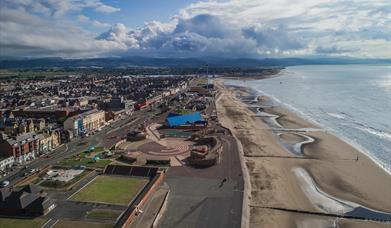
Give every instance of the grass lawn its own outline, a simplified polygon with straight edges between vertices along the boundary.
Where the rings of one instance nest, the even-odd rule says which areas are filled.
[[[100,154],[99,153],[104,151],[104,147],[100,146],[96,147],[94,147],[94,150],[90,151],[88,151],[88,149],[83,152],[86,154],[94,154],[92,153],[96,154]]]
[[[76,221],[62,220],[58,220],[60,221],[55,224],[54,228],[73,228],[77,227],[88,228],[109,228],[113,227],[114,224],[110,223],[94,222]]]
[[[115,220],[121,213],[121,211],[115,210],[110,210],[98,209],[94,209],[96,210],[92,210],[88,212],[87,213],[87,218],[92,218],[92,219],[96,218],[107,219],[111,219]]]
[[[98,176],[94,181],[90,183],[86,186],[80,191],[71,197],[72,200],[80,201],[93,202],[99,202],[113,204],[118,204],[127,205],[131,200],[138,192],[149,180],[143,179],[131,178],[127,177],[113,176]]]
[[[60,161],[58,164],[58,165],[62,166],[71,167],[76,166],[83,165],[87,167],[98,168],[103,168],[107,165],[111,163],[111,160],[107,159],[102,159],[95,162],[92,161],[92,158],[81,158],[78,160],[73,157],[71,157]]]
[[[0,218],[0,227],[8,228],[27,228],[25,227],[34,228],[39,228],[48,220],[46,219],[39,218],[31,219],[23,219],[5,218]]]

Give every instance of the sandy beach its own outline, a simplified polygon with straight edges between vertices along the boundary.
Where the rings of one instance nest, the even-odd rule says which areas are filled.
[[[250,176],[251,192],[248,206],[250,211],[250,227],[336,227],[336,223],[341,227],[390,227],[390,223],[338,218],[331,216],[319,216],[310,213],[315,212],[343,215],[358,207],[365,207],[371,210],[391,213],[391,176],[378,166],[367,156],[337,137],[281,107],[273,107],[262,110],[270,114],[280,116],[275,120],[282,126],[281,131],[270,126],[264,117],[257,116],[238,96],[243,97],[251,95],[248,90],[241,88],[224,87],[223,80],[219,79],[214,82],[220,90],[221,94],[217,102],[217,108],[219,119],[223,125],[231,129],[232,133],[238,138],[243,148],[245,162]],[[260,99],[256,99],[252,105],[265,105],[268,98],[264,97]],[[286,131],[286,129],[302,129],[310,128],[315,130],[306,132]],[[298,148],[302,154],[298,155],[290,151]],[[309,141],[300,147],[299,143],[305,140]],[[298,209],[300,213],[292,211]],[[278,210],[287,209],[291,211]]]

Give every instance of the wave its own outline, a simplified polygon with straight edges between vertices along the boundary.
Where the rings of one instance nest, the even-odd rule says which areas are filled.
[[[386,132],[381,130],[376,129],[372,127],[356,127],[356,129],[366,132],[379,137],[380,138],[390,141],[391,141],[391,133]]]
[[[334,117],[338,119],[345,119],[346,117],[341,113],[336,113],[326,112],[327,115]]]
[[[361,152],[373,161],[380,168],[390,175],[391,175],[391,165],[386,161],[379,158],[376,154],[372,153],[361,145],[352,139],[347,137],[343,134],[313,119],[313,115],[305,113],[297,108],[280,100],[274,96],[267,93],[261,90],[257,89],[257,91],[261,94],[269,97],[277,103],[298,115],[304,119],[324,129],[328,132],[331,133],[351,146]],[[381,137],[385,137],[389,140],[391,140],[391,134],[380,130],[369,127],[359,122],[352,120],[351,116],[345,113],[341,112],[341,114],[345,117],[344,121],[351,120],[352,123],[361,126],[364,131],[368,131],[367,133],[371,133],[369,131],[372,131],[372,134],[376,134],[377,136],[381,135]],[[327,112],[322,110],[324,114]]]
[[[321,126],[322,128],[326,129],[326,126],[322,126],[322,124],[317,121],[313,118],[312,119],[312,115],[308,114],[307,114],[299,109],[287,103],[282,101],[276,97],[272,94],[269,94],[259,89],[255,89],[258,94],[258,96],[260,95],[269,97],[272,101],[272,106],[276,106],[279,105],[291,111],[309,122],[317,126]]]
[[[361,152],[369,158],[376,164],[386,172],[391,175],[391,165],[389,160],[385,160],[381,158],[376,154],[372,152],[366,147],[356,141],[350,137],[343,133],[338,128],[333,128],[329,126],[325,125],[324,121],[322,121],[322,115],[331,115],[321,108],[320,110],[322,113],[321,115],[312,113],[310,110],[305,110],[305,112],[289,104],[282,101],[276,97],[272,94],[269,94],[260,89],[255,87],[251,87],[248,85],[244,85],[244,87],[250,88],[256,92],[258,96],[263,95],[269,97],[273,103],[273,106],[277,106],[279,105],[291,111],[306,120],[312,123],[330,133],[336,136],[356,149]],[[344,119],[342,119],[335,117],[336,119],[340,120],[340,124],[352,127],[362,131],[367,134],[375,135],[383,140],[391,141],[391,133],[386,132],[379,129],[375,129],[355,120],[352,116],[347,113],[342,112],[336,113],[328,112],[330,113],[340,115],[344,117]],[[235,84],[235,80],[234,82],[231,84]],[[320,122],[316,121],[319,120]]]

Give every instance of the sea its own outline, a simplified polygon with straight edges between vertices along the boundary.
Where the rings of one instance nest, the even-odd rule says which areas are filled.
[[[227,84],[243,86],[252,88],[262,95],[267,95],[273,98],[275,102],[297,113],[306,119],[311,121],[326,129],[368,155],[390,174],[391,170],[391,65],[308,65],[289,67],[283,70],[278,77],[254,81],[229,80]]]

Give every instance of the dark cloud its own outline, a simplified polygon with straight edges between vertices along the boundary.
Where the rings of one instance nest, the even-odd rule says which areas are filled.
[[[191,32],[207,38],[222,38],[226,37],[229,32],[226,26],[222,23],[218,17],[211,15],[205,14],[201,14],[189,19],[179,19],[178,23],[173,33],[174,34],[180,33]]]
[[[260,28],[255,26],[248,28],[242,29],[242,33],[246,38],[253,39],[257,42],[258,46],[262,47],[266,49],[272,49],[287,50],[300,49],[305,47],[304,43],[302,42],[292,34],[289,34],[287,29],[282,26],[279,26],[275,28],[263,27]]]
[[[316,52],[320,54],[345,54],[353,52],[356,52],[360,50],[359,48],[349,48],[339,47],[335,45],[331,45],[333,46],[321,46],[316,48]]]

